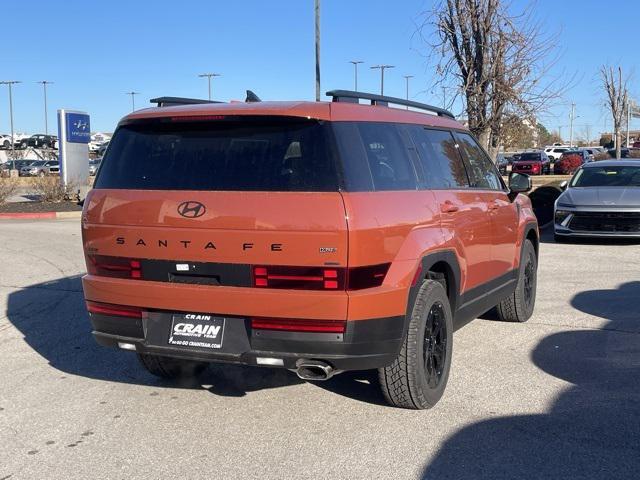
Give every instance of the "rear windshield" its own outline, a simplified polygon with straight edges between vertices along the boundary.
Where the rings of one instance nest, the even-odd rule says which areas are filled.
[[[583,168],[576,173],[571,182],[571,187],[640,187],[640,166],[614,166],[610,167],[593,167]]]
[[[519,160],[524,161],[537,161],[541,159],[541,154],[539,153],[522,153]]]
[[[214,122],[181,122],[159,121],[125,125],[118,128],[111,141],[95,183],[95,188],[133,189],[235,191],[338,191],[339,185],[331,133],[327,125],[317,121],[263,117],[262,119],[223,120]]]

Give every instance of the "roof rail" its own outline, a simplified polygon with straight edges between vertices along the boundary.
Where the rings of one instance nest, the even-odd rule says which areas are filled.
[[[223,102],[207,100],[190,98],[176,97],[164,96],[166,97],[159,97],[151,99],[150,100],[151,103],[156,103],[158,107],[162,107],[184,105],[196,104],[215,103],[221,103]]]
[[[414,108],[434,113],[438,115],[455,119],[454,115],[450,111],[434,106],[404,99],[356,91],[342,90],[327,91],[325,95],[333,97],[333,102],[359,103],[359,99],[370,100],[371,105],[386,106],[390,103]]]

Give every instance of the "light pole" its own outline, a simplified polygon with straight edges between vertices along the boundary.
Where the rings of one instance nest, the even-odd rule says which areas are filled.
[[[381,95],[384,95],[384,73],[385,69],[389,68],[393,68],[395,67],[393,65],[381,64],[378,65],[372,66],[369,68],[374,69],[380,69],[381,73]]]
[[[215,73],[202,73],[204,74],[199,74],[198,77],[203,78],[207,77],[208,81],[208,100],[211,100],[211,79],[217,77],[221,76],[221,74]]]
[[[575,102],[571,104],[570,125],[570,139],[569,146],[571,149],[573,142],[573,123],[575,118]]]
[[[358,64],[360,64],[364,62],[362,61],[352,60],[348,62],[354,65],[354,90],[358,92],[358,67],[357,69]]]
[[[15,170],[15,156],[14,133],[13,115],[12,96],[12,85],[16,84],[21,83],[21,81],[12,80],[8,81],[0,81],[0,84],[8,85],[9,95],[10,122],[11,136],[12,163],[12,170]]]
[[[627,114],[626,123],[627,123],[626,127],[626,147],[629,148],[630,130],[630,116],[631,118],[630,109],[630,102],[628,98],[627,99],[626,106],[627,110]]]
[[[320,0],[315,0],[315,67],[315,79],[316,101],[320,101],[320,36]]]
[[[131,91],[129,92],[124,92],[128,95],[131,95],[132,107],[132,112],[135,111],[135,101],[134,96],[140,93],[140,92]]]
[[[408,102],[409,98],[409,79],[415,77],[412,75],[404,75],[403,77],[405,78],[406,82],[406,99]],[[409,107],[407,105],[407,111]]]
[[[43,85],[44,99],[44,107],[45,129],[45,135],[48,135],[48,121],[47,100],[47,85],[55,82],[44,80],[43,81],[35,82]]]

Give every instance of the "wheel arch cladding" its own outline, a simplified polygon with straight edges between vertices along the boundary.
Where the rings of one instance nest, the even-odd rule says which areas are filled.
[[[420,287],[421,281],[429,278],[444,283],[452,312],[454,314],[458,304],[460,293],[460,267],[455,252],[451,250],[445,250],[425,254],[420,261],[421,268],[419,281],[410,288],[407,307],[407,316],[411,315],[411,311]]]
[[[537,260],[539,256],[539,238],[537,230],[535,223],[528,223],[525,227],[525,232],[524,239],[532,241],[534,248]]]

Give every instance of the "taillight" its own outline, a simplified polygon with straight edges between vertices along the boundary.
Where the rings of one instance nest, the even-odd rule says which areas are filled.
[[[86,301],[87,309],[90,313],[114,316],[119,316],[133,318],[142,318],[144,310],[139,307],[99,303],[88,301]]]
[[[348,272],[348,290],[357,290],[375,287],[382,285],[390,266],[389,263],[374,265],[350,268]]]
[[[128,258],[97,255],[88,255],[87,269],[90,274],[101,276],[120,278],[129,278],[138,279],[142,278],[141,261]]]
[[[307,332],[326,333],[345,333],[346,321],[328,320],[291,319],[266,318],[251,318],[251,329],[266,330]]]
[[[304,267],[282,266],[253,266],[253,283],[254,287],[267,288],[314,290],[357,290],[381,286],[391,264],[387,263],[377,265],[358,267],[348,269],[332,267]]]
[[[255,287],[290,289],[321,290],[333,290],[344,289],[345,281],[345,270],[341,268],[307,267],[273,266],[255,266],[253,269],[253,282]]]

